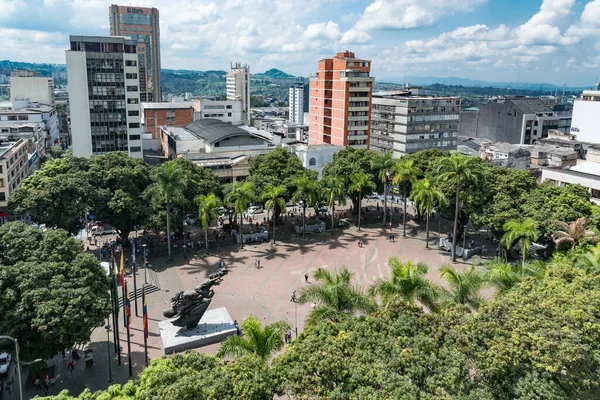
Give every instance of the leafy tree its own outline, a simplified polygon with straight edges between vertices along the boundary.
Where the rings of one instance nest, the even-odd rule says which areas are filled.
[[[402,188],[403,196],[403,236],[406,237],[406,216],[407,194],[410,185],[414,183],[423,172],[414,166],[414,161],[410,159],[400,159],[394,167],[395,175],[393,179],[394,184]]]
[[[303,224],[303,238],[305,238],[305,226],[306,207],[313,207],[317,204],[319,195],[319,189],[318,182],[307,175],[302,175],[297,178],[295,182],[296,190],[293,195],[292,198],[294,202],[300,201],[303,211],[303,216],[302,220]]]
[[[388,305],[400,299],[408,303],[414,304],[417,301],[426,306],[431,310],[437,310],[437,301],[441,292],[439,287],[425,277],[429,268],[427,264],[422,262],[414,263],[411,261],[401,262],[398,257],[393,256],[388,259],[388,263],[391,269],[391,275],[389,280],[377,279],[370,288],[369,292],[372,296],[381,295],[382,301],[384,305]]]
[[[273,223],[273,244],[275,244],[275,233],[277,220],[275,218],[276,213],[276,209],[285,212],[286,208],[286,204],[285,200],[286,190],[285,186],[281,185],[275,186],[269,185],[265,187],[265,190],[261,197],[262,200],[265,201],[265,207],[267,210],[271,210],[271,215]]]
[[[393,177],[393,169],[396,163],[392,156],[392,152],[387,152],[382,154],[378,154],[372,158],[371,163],[371,167],[382,184],[384,196],[383,208],[384,214],[383,223],[385,223],[387,216],[387,201],[388,187]]]
[[[481,168],[476,158],[462,155],[458,153],[454,152],[448,157],[440,159],[438,169],[438,173],[437,177],[438,181],[446,182],[454,187],[455,193],[455,206],[453,231],[452,252],[452,262],[456,261],[457,228],[460,211],[461,192],[465,190],[472,185],[476,185],[480,179],[481,173]]]
[[[366,173],[362,171],[357,173],[356,173],[351,176],[351,182],[348,191],[357,193],[359,198],[358,207],[358,223],[357,221],[358,230],[360,231],[361,204],[362,196],[362,192],[370,190],[374,190],[376,186],[372,179],[372,175]]]
[[[558,247],[563,243],[567,243],[571,244],[571,248],[574,249],[579,241],[586,240],[584,241],[598,242],[600,239],[597,238],[594,231],[588,230],[586,228],[588,221],[584,216],[571,223],[567,224],[566,222],[558,221],[555,223],[563,230],[556,231],[552,236],[552,238]]]
[[[432,175],[436,173],[439,161],[439,160],[448,156],[448,154],[436,148],[431,149],[423,150],[416,153],[408,154],[401,157],[401,159],[408,159],[414,161],[414,167],[422,171],[423,175]]]
[[[512,220],[507,222],[504,227],[505,233],[501,239],[501,243],[506,250],[510,250],[517,241],[520,243],[522,256],[522,262],[524,265],[526,257],[530,250],[531,244],[533,241],[537,240],[538,236],[537,224],[534,219],[527,218],[521,222],[518,220]]]
[[[426,243],[425,247],[429,249],[429,222],[432,211],[435,204],[444,205],[447,201],[445,196],[441,190],[439,190],[429,178],[425,178],[415,183],[411,192],[411,197],[420,214],[427,214],[426,225]]]
[[[254,316],[250,316],[240,325],[244,336],[229,336],[221,345],[217,354],[218,357],[223,357],[229,355],[240,357],[246,355],[255,355],[265,361],[272,353],[281,349],[284,345],[283,336],[290,329],[290,325],[285,321],[281,321],[267,325],[263,328],[259,319]]]
[[[195,199],[198,206],[198,210],[199,216],[205,235],[205,247],[208,251],[208,236],[209,220],[217,221],[219,213],[218,210],[221,205],[221,201],[213,192],[208,195],[200,195]]]
[[[185,188],[189,180],[189,176],[184,169],[179,166],[175,161],[169,161],[155,168],[153,172],[153,178],[154,182],[148,189],[148,193],[152,198],[155,203],[165,205],[167,221],[166,227],[167,229],[168,259],[171,260],[171,225],[170,221],[171,213],[171,207],[182,199]]]
[[[494,261],[490,261],[487,265],[488,270],[486,280],[488,282],[497,289],[497,295],[502,296],[519,284],[525,277],[533,277],[537,279],[541,279],[545,276],[546,264],[542,261],[536,261],[529,263],[513,265],[504,262]]]
[[[339,205],[346,205],[346,183],[344,177],[329,177],[324,179],[324,195],[326,199],[326,203],[331,209],[331,228],[334,229],[334,222],[336,199]]]
[[[440,276],[449,284],[450,288],[446,293],[447,300],[447,304],[452,304],[467,305],[476,309],[483,301],[480,295],[480,290],[485,282],[482,275],[476,270],[474,264],[463,272],[459,272],[449,265],[440,268]]]
[[[373,312],[376,308],[376,304],[372,298],[367,295],[358,287],[351,286],[352,273],[344,266],[340,271],[337,271],[333,274],[320,268],[314,272],[314,277],[320,284],[318,285],[314,284],[301,288],[299,294],[297,301],[302,304],[309,302],[314,302],[318,305],[312,310],[307,319],[309,324],[314,324],[321,320],[329,320],[333,322],[339,321],[357,313],[366,313]]]
[[[9,222],[0,227],[0,323],[0,333],[18,338],[20,346],[20,358],[26,361],[38,358],[48,359],[64,348],[70,348],[76,344],[89,342],[92,329],[102,325],[110,311],[109,284],[105,271],[94,257],[83,252],[83,244],[62,230],[48,230],[43,232],[20,222]]]
[[[243,247],[243,214],[248,208],[251,202],[256,198],[256,194],[254,184],[251,182],[235,182],[225,201],[229,204],[233,205],[235,212],[239,215],[240,221],[240,229],[239,236],[242,249]]]

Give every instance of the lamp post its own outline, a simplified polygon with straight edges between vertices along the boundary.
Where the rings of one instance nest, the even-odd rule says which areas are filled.
[[[20,400],[23,400],[22,384],[21,379],[20,367],[19,352],[19,348],[17,339],[13,338],[14,337],[4,335],[0,335],[0,339],[4,339],[11,340],[15,343],[16,352],[17,366],[17,371],[19,386]]]
[[[111,327],[109,322],[107,318],[107,324],[105,328],[107,332],[107,349],[108,363],[108,367],[109,375],[108,382],[113,382],[111,365],[110,354],[110,337]]]
[[[147,284],[147,264],[148,266],[147,257],[147,244],[145,243],[143,244],[142,245],[143,249],[144,263],[144,274],[145,282],[143,283]]]
[[[297,302],[294,298],[295,310],[295,337],[296,339],[298,334],[297,317]]]

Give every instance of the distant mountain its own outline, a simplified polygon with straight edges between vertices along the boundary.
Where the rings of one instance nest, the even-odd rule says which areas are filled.
[[[494,82],[454,77],[436,77],[428,76],[424,77],[410,76],[404,77],[392,77],[377,79],[379,82],[402,83],[407,82],[414,86],[429,85],[439,83],[439,84],[448,85],[474,87],[508,88],[515,89],[548,91],[557,90],[562,90],[564,86],[559,86],[548,83],[529,83],[523,82],[519,83],[513,82]],[[581,90],[586,89],[585,87],[567,87],[566,90]]]
[[[286,73],[276,68],[272,68],[263,73],[253,74],[256,76],[265,76],[270,77],[274,79],[291,79],[296,77],[294,76]]]

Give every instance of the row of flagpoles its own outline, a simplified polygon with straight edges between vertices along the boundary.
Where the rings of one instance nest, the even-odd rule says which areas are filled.
[[[133,375],[131,356],[130,327],[132,322],[131,305],[127,283],[125,279],[124,256],[124,252],[122,249],[120,259],[120,267],[117,271],[117,264],[113,253],[113,264],[114,268],[111,269],[111,296],[113,311],[113,326],[116,328],[113,330],[115,351],[118,355],[118,364],[121,365],[121,351],[118,325],[119,327],[119,313],[120,311],[118,286],[122,287],[123,311],[123,315],[124,327],[126,330],[128,354],[129,376]],[[145,365],[148,366],[148,357],[147,342],[149,330],[148,327],[148,320],[145,285],[142,286],[143,318],[144,345],[145,361]],[[133,243],[133,256],[132,254],[134,281],[134,296],[137,297],[137,291],[135,279],[135,240]],[[136,301],[136,316],[137,314],[137,299]]]

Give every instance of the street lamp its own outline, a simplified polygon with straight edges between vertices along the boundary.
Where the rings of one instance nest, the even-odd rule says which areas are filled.
[[[142,245],[143,249],[144,261],[144,272],[145,284],[147,284],[147,264],[148,266],[147,257],[147,244],[145,243],[143,244]]]
[[[14,337],[4,335],[0,335],[0,339],[4,339],[11,340],[15,343],[16,352],[17,364],[17,370],[19,386],[20,400],[23,400],[23,396],[21,378],[20,367],[19,352],[19,348],[17,339],[13,338]],[[37,363],[38,360],[33,361]]]
[[[107,347],[108,365],[109,377],[108,382],[113,382],[111,365],[110,354],[110,337],[111,327],[109,322],[107,318],[107,324],[105,328],[107,332]]]

